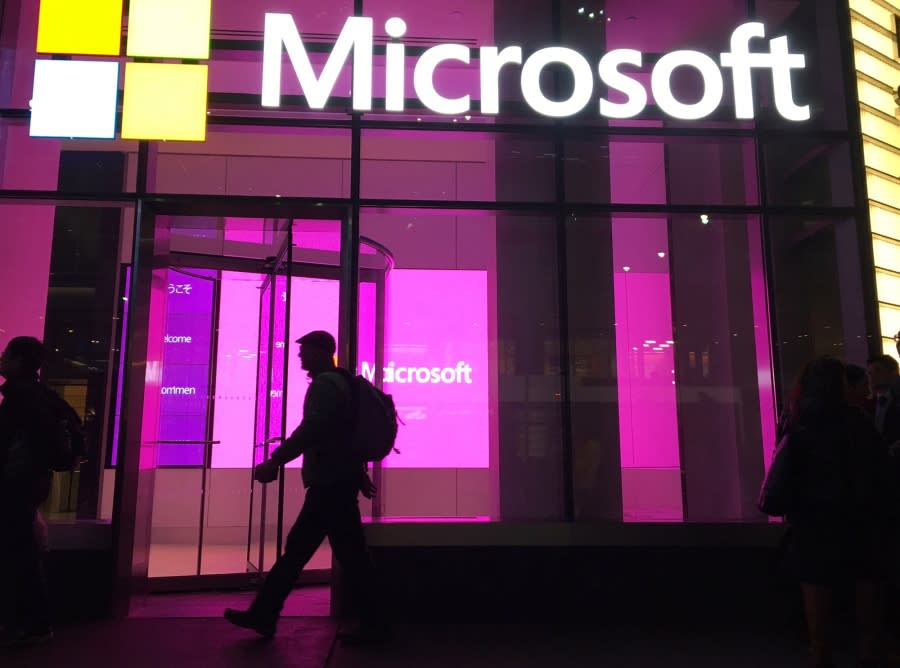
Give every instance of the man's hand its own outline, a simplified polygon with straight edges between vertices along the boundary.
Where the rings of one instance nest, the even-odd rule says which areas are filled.
[[[360,484],[360,491],[366,499],[373,499],[377,492],[377,488],[372,481],[367,472],[363,472]]]
[[[279,469],[279,465],[272,460],[268,460],[256,466],[254,470],[254,478],[258,483],[266,484],[275,481],[278,477]]]

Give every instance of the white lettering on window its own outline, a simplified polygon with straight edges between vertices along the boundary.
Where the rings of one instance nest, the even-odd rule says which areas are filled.
[[[170,386],[161,388],[161,394],[166,396],[170,395],[189,396],[193,396],[197,394],[197,391],[195,387],[183,387]]]

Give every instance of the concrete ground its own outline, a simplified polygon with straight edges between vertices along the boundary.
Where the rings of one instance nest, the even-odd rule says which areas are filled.
[[[0,654],[1,668],[40,668],[51,666],[106,668],[258,668],[394,668],[398,667],[475,668],[589,667],[632,668],[790,668],[807,666],[803,637],[796,630],[762,622],[754,628],[653,627],[584,625],[427,623],[398,625],[396,639],[388,645],[372,648],[344,648],[336,639],[337,623],[328,616],[328,588],[310,588],[294,592],[280,624],[276,638],[266,643],[247,631],[232,627],[220,617],[225,606],[246,607],[252,594],[244,593],[182,595],[154,597],[133,606],[131,619],[68,625],[58,628],[52,644]],[[838,668],[849,668],[855,664],[849,630],[842,634]]]
[[[399,625],[396,640],[389,645],[368,649],[342,647],[335,639],[337,624],[327,617],[301,617],[282,619],[277,637],[269,642],[256,639],[252,634],[232,627],[220,618],[197,618],[172,619],[133,618],[128,620],[69,626],[58,629],[53,643],[44,646],[0,654],[0,664],[5,668],[60,666],[72,667],[173,668],[221,667],[226,668],[383,668],[432,666],[478,668],[587,667],[608,666],[612,668],[790,668],[808,666],[800,639],[783,633],[750,630],[678,631],[671,629],[564,627],[541,625]],[[855,664],[847,651],[837,665],[848,668]]]

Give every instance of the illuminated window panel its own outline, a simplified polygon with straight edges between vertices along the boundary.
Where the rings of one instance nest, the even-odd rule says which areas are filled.
[[[34,85],[31,106],[30,136],[35,137],[114,139],[117,104],[119,66],[117,62],[53,60],[38,60],[35,64]]]
[[[119,56],[121,43],[123,0],[41,0],[39,17],[37,47],[39,53]]]
[[[889,115],[894,114],[897,109],[897,104],[895,100],[895,91],[888,86],[882,85],[878,85],[860,78],[858,88],[858,95],[860,103]]]
[[[896,43],[897,16],[900,12],[900,2],[886,2],[882,0],[847,0],[850,7],[860,109],[860,120],[863,137],[871,225],[883,350],[887,354],[898,356],[892,336],[900,330],[900,262],[900,209],[894,207],[900,200],[900,129],[897,118],[897,105],[893,98],[900,76],[900,65]]]
[[[892,269],[895,267],[900,268],[900,242],[890,240],[882,238],[876,237],[873,241],[874,258],[876,267]]]
[[[864,147],[865,164],[870,167],[886,173],[890,175],[900,175],[900,149],[898,149],[877,144],[870,140],[865,140]]]
[[[131,0],[129,7],[129,27],[127,45],[127,55],[132,57],[208,59],[210,51],[211,0]]]
[[[895,38],[889,30],[885,35],[885,29],[876,29],[858,20],[854,20],[852,24],[852,35],[854,39],[879,52],[886,55],[891,56],[896,53]]]
[[[893,239],[900,239],[900,211],[895,211],[873,203],[869,210],[869,219],[872,229],[872,234],[875,234]]]
[[[884,304],[881,304],[879,310],[883,336],[887,337],[891,337],[900,330],[900,308]]]
[[[122,139],[206,141],[208,65],[192,65],[141,63],[130,62],[126,64],[123,110]]]
[[[870,205],[870,220],[872,233],[894,239],[900,239],[900,211],[894,210],[874,204]]]
[[[875,3],[870,0],[850,0],[849,4],[850,8],[871,21],[888,30],[892,30],[894,23],[894,13],[888,9]]]
[[[900,307],[900,274],[883,270],[876,270],[876,279],[879,297],[881,301],[890,304]]]
[[[863,109],[860,114],[861,125],[863,134],[879,139],[890,145],[900,148],[900,132],[898,132],[897,121],[892,121],[882,117],[875,113]],[[900,79],[900,73],[897,78]]]
[[[880,174],[871,170],[867,169],[867,188],[870,201],[881,202],[888,204],[900,201],[900,185],[894,180],[889,179]]]
[[[854,51],[857,71],[867,75],[873,79],[880,81],[890,81],[896,78],[900,75],[900,63],[893,62],[888,56],[879,57],[874,55],[867,51],[857,47]]]

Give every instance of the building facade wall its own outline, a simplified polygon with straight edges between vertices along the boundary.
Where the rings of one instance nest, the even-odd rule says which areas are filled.
[[[39,2],[27,0],[3,11],[0,80],[0,269],[4,294],[0,311],[0,344],[17,333],[42,335],[52,352],[47,372],[60,386],[74,387],[96,421],[97,471],[83,471],[76,512],[89,516],[111,512],[111,469],[121,410],[121,343],[135,226],[146,201],[185,208],[172,227],[172,251],[231,256],[263,239],[266,218],[239,212],[277,202],[344,207],[356,216],[359,234],[391,252],[385,354],[424,366],[452,366],[463,349],[478,357],[478,394],[406,395],[407,451],[384,465],[382,514],[395,518],[477,521],[766,522],[754,507],[759,485],[774,448],[774,424],[787,392],[806,360],[826,353],[862,364],[881,336],[869,294],[872,270],[855,105],[853,49],[859,74],[882,328],[891,333],[893,241],[889,179],[874,161],[890,159],[890,139],[868,126],[885,123],[888,82],[865,70],[867,58],[890,71],[883,3],[852,3],[853,47],[846,4],[837,0],[678,2],[608,0],[595,6],[565,0],[426,2],[375,0],[313,3],[213,1],[205,141],[138,141],[121,138],[122,111],[112,140],[37,138],[29,133],[38,28]],[[792,73],[794,99],[812,110],[803,123],[783,118],[769,70],[753,71],[754,119],[737,119],[733,79],[723,67],[724,94],[716,110],[696,120],[674,119],[652,96],[638,118],[614,120],[597,113],[606,91],[593,72],[604,53],[625,48],[642,50],[645,64],[625,70],[649,92],[654,68],[667,52],[690,48],[720,59],[737,27],[752,20],[765,24],[765,39],[754,40],[750,50],[764,52],[771,39],[787,35],[791,52],[805,54],[805,68]],[[329,104],[313,111],[284,58],[284,104],[278,109],[260,103],[264,12],[290,12],[307,42],[314,69],[319,73],[345,21],[355,11],[376,21],[372,112],[351,113],[351,65],[342,66]],[[554,43],[575,49],[591,64],[595,88],[583,111],[558,121],[530,108],[513,65],[499,79],[500,114],[483,113],[478,74],[480,46],[520,45],[527,55]],[[166,536],[196,524],[181,511],[200,501],[179,497],[198,473],[190,455],[178,453],[158,471],[153,513]],[[471,63],[446,62],[437,71],[434,87],[447,98],[470,95],[469,109],[455,115],[438,114],[422,105],[413,87],[415,62],[427,48],[450,41],[470,48]],[[213,466],[212,478],[222,499],[201,521],[211,530],[244,532],[247,499],[229,490],[245,472],[236,464]],[[394,15],[407,21],[404,111],[385,111],[385,21]],[[299,254],[338,253],[342,236],[340,224],[297,228]],[[678,68],[669,82],[675,99],[693,104],[707,93],[695,69]],[[539,82],[547,98],[566,99],[575,91],[568,69],[548,67]],[[209,198],[236,209],[234,216],[197,217],[190,207]],[[208,392],[202,399],[225,406],[238,395]],[[472,324],[452,316],[453,309],[483,312]],[[415,286],[433,285],[429,298],[416,297]]]

